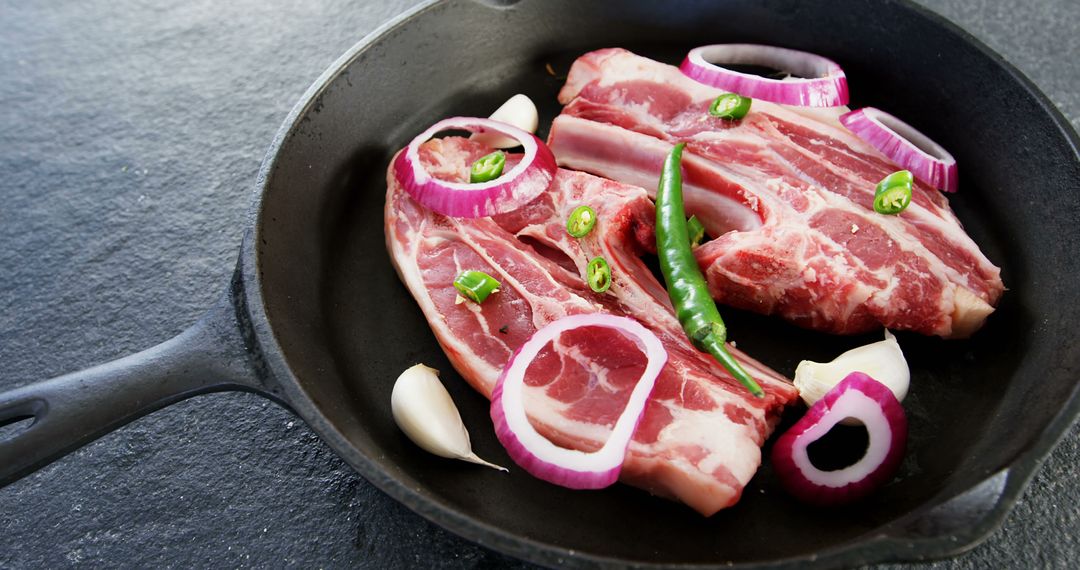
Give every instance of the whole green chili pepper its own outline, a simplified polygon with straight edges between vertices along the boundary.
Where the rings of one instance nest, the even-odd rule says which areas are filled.
[[[764,391],[726,349],[726,328],[692,252],[689,240],[682,193],[681,156],[685,143],[676,145],[665,161],[658,187],[656,203],[656,240],[661,272],[664,277],[669,295],[679,321],[692,343],[699,349],[709,353],[755,396],[764,397]]]

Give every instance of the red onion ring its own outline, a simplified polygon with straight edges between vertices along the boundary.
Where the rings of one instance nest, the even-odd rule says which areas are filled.
[[[642,416],[656,379],[667,359],[667,354],[658,338],[641,324],[629,318],[605,314],[585,314],[566,317],[555,321],[537,331],[512,355],[493,389],[491,411],[497,437],[517,464],[537,478],[572,489],[599,489],[610,485],[617,480],[632,436]],[[544,346],[565,331],[588,326],[613,328],[633,337],[647,357],[646,368],[632,392],[626,407],[617,420],[609,438],[599,450],[589,453],[560,447],[539,434],[528,421],[523,400],[523,392],[525,372]]]
[[[434,211],[447,216],[473,218],[509,212],[524,206],[548,188],[557,168],[554,156],[544,142],[528,132],[498,121],[469,117],[453,117],[438,122],[416,137],[396,158],[393,166],[395,178],[415,200]],[[423,167],[419,154],[419,147],[439,132],[452,129],[464,130],[474,133],[496,133],[516,139],[524,149],[524,156],[510,171],[491,181],[482,183],[455,183],[436,179]]]
[[[958,177],[957,164],[953,156],[942,147],[918,130],[892,115],[872,107],[868,107],[842,115],[839,120],[844,126],[858,137],[872,146],[903,168],[911,171],[916,178],[938,189],[950,192],[956,192],[958,188]]]
[[[861,372],[852,372],[810,408],[807,414],[777,440],[772,452],[772,464],[781,483],[787,491],[797,498],[811,504],[824,505],[844,504],[863,497],[891,480],[903,459],[907,436],[907,421],[903,409],[889,388]],[[823,471],[812,464],[807,451],[809,445],[824,436],[837,424],[847,418],[854,418],[865,426],[869,435],[869,444],[863,457],[852,465],[839,470]]]
[[[849,96],[845,74],[838,64],[826,58],[810,53],[778,47],[750,44],[717,44],[698,47],[690,51],[680,66],[681,72],[696,81],[744,96],[780,104],[815,107],[834,107],[848,104]],[[720,67],[717,63],[761,65],[789,72],[802,77],[779,80],[742,73]]]

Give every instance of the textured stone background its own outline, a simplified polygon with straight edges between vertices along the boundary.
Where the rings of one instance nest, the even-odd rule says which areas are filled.
[[[0,364],[0,390],[71,371],[142,349],[178,333],[208,308],[228,279],[237,252],[254,177],[266,147],[289,109],[324,68],[369,31],[413,4],[415,0],[211,1],[90,0],[83,2],[0,1]],[[0,568],[20,569],[82,565],[116,567],[499,567],[519,564],[429,524],[368,485],[288,412],[251,394],[201,396],[141,419],[0,491]],[[1080,124],[1080,1],[1034,0],[1021,6],[1002,0],[921,0],[990,45],[1036,82],[1077,128]],[[1080,478],[1073,466],[1080,457],[1080,430],[1074,428],[1048,460],[1002,528],[969,554],[925,566],[937,568],[1066,567],[1080,559]]]

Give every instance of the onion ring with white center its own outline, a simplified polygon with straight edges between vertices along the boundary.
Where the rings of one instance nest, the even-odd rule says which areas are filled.
[[[510,212],[530,202],[547,189],[553,179],[557,168],[554,156],[546,144],[534,135],[518,128],[495,120],[470,117],[453,117],[438,122],[413,139],[407,147],[399,153],[393,164],[394,176],[410,195],[421,204],[440,214],[454,217],[475,218]],[[420,146],[438,133],[447,130],[463,130],[480,134],[493,133],[515,138],[524,149],[524,156],[511,170],[488,182],[476,183],[448,182],[434,178],[424,167],[420,159]]]
[[[555,484],[574,489],[597,489],[609,486],[617,480],[631,439],[641,418],[657,377],[667,360],[667,353],[656,336],[636,321],[625,317],[597,313],[577,315],[561,318],[536,331],[511,357],[499,378],[492,394],[491,413],[497,437],[517,464],[536,477]],[[523,399],[526,370],[544,347],[566,331],[589,326],[613,328],[632,338],[646,356],[646,367],[634,388],[624,410],[617,420],[608,439],[599,450],[587,452],[559,447],[538,433],[528,420]]]
[[[910,125],[888,113],[872,107],[867,107],[841,115],[839,121],[855,135],[875,148],[904,169],[909,170],[916,178],[938,189],[948,192],[956,192],[958,188],[957,163],[953,156],[937,143]]]
[[[776,441],[772,451],[772,466],[784,489],[803,502],[820,505],[838,505],[858,500],[890,481],[900,466],[905,451],[907,438],[907,420],[902,407],[889,388],[861,372],[853,372],[813,405],[807,413]],[[864,425],[869,437],[869,443],[862,457],[853,464],[838,470],[823,470],[814,465],[809,456],[809,446],[823,437],[845,418],[851,418]]]
[[[846,76],[838,64],[826,58],[807,52],[770,46],[751,44],[716,44],[693,48],[679,67],[683,74],[700,83],[756,99],[787,105],[815,107],[833,107],[846,105],[849,100]],[[799,76],[782,79],[768,78],[723,68],[722,64],[766,66]]]

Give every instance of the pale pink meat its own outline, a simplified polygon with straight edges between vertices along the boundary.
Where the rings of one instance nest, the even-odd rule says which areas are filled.
[[[767,397],[756,399],[708,356],[693,349],[672,313],[664,290],[638,256],[654,248],[654,207],[643,189],[581,173],[560,169],[548,191],[521,210],[490,218],[466,219],[443,217],[415,203],[390,174],[385,212],[387,245],[397,271],[423,311],[437,339],[459,373],[476,389],[488,397],[508,357],[538,328],[565,315],[598,312],[631,316],[660,337],[669,355],[632,442],[620,479],[658,495],[677,499],[707,516],[735,503],[762,460],[760,450],[784,406],[798,395],[786,379],[732,347],[732,351],[764,387]],[[594,449],[604,442],[644,363],[642,355],[626,338],[605,329],[590,328],[566,334],[543,351],[527,372],[528,410],[532,423],[555,444],[585,450]],[[491,149],[463,138],[444,138],[426,142],[420,154],[427,168],[444,180],[461,180],[467,177],[468,165]],[[500,280],[502,288],[481,304],[457,302],[452,280],[463,269],[483,270]],[[613,284],[606,294],[592,293],[582,278],[589,258],[604,255],[613,269]],[[581,240],[567,235],[564,224],[573,207],[589,203],[600,218],[593,232]]]
[[[675,143],[684,142],[685,196],[688,212],[698,215],[714,239],[696,251],[712,293],[720,302],[766,314],[776,314],[802,326],[837,333],[859,333],[883,326],[945,337],[966,337],[983,325],[1003,291],[1000,273],[965,232],[942,194],[920,183],[914,188],[912,205],[899,216],[883,216],[872,211],[873,188],[882,177],[900,168],[846,130],[836,118],[847,108],[821,109],[787,107],[756,100],[743,120],[731,123],[708,115],[707,108],[720,91],[687,78],[677,69],[618,48],[587,53],[576,61],[558,98],[566,106],[551,128],[549,143],[560,165],[655,190],[661,164]]]

